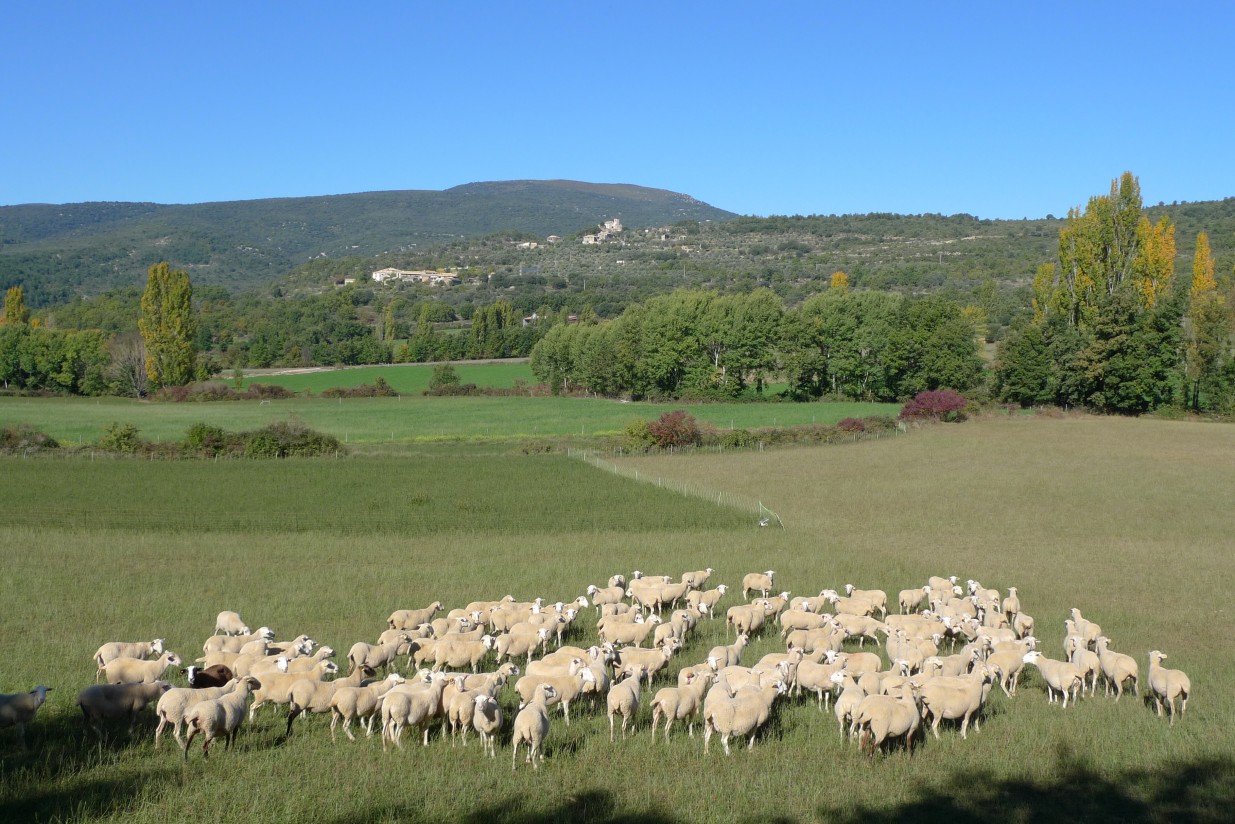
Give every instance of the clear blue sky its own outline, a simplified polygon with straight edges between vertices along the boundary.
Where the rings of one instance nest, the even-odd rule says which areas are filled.
[[[10,3],[0,26],[0,204],[109,200],[181,203],[401,189],[442,189],[476,180],[561,179],[640,184],[684,193],[743,214],[966,213],[993,218],[1062,216],[1128,169],[1139,176],[1146,204],[1235,196],[1234,3],[1099,2],[965,3],[701,2],[336,2],[72,2]]]

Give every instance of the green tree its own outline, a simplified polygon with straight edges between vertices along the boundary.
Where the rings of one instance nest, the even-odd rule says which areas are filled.
[[[3,324],[10,326],[24,326],[29,321],[29,314],[24,303],[23,288],[20,284],[9,288],[5,295],[3,315]]]
[[[1223,296],[1218,292],[1215,277],[1215,264],[1207,233],[1201,232],[1197,237],[1194,256],[1186,346],[1186,374],[1189,381],[1188,405],[1199,412],[1202,408],[1217,408],[1226,405],[1223,396],[1226,390],[1220,379],[1231,335],[1230,316]]]
[[[196,320],[192,304],[192,287],[188,275],[184,270],[172,270],[167,262],[151,265],[149,270],[147,286],[141,297],[139,328],[146,347],[146,370],[152,387],[184,385],[193,379],[196,353],[194,343]]]

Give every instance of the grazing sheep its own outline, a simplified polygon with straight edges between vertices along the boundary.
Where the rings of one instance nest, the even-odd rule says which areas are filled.
[[[338,666],[331,661],[320,661],[311,671],[294,673],[269,673],[262,676],[260,686],[254,688],[254,701],[249,710],[250,721],[254,718],[256,711],[267,703],[286,704],[290,702],[292,686],[299,680],[321,680],[324,675],[338,673]]]
[[[209,745],[214,739],[222,737],[225,742],[225,749],[230,749],[245,715],[246,706],[251,692],[261,687],[261,683],[252,676],[244,676],[237,681],[231,692],[219,698],[197,703],[185,711],[184,720],[188,732],[184,747],[184,757],[187,762],[189,749],[193,739],[199,732],[203,734],[203,755],[207,758]]]
[[[52,688],[40,684],[28,693],[6,694],[0,694],[0,729],[9,726],[15,726],[23,749],[26,747],[25,736],[25,725],[33,720],[38,710],[46,700],[47,694]]]
[[[703,696],[708,686],[714,679],[714,674],[709,671],[708,674],[690,673],[684,682],[676,687],[667,687],[659,689],[650,704],[653,710],[651,731],[654,741],[656,737],[656,729],[661,716],[665,719],[664,740],[668,742],[671,727],[675,721],[682,720],[688,722],[688,735],[693,738],[693,727],[702,705]]]
[[[1163,715],[1163,701],[1170,707],[1170,725],[1173,726],[1175,715],[1175,697],[1181,697],[1180,716],[1186,715],[1186,709],[1191,690],[1189,677],[1181,670],[1163,668],[1160,663],[1168,657],[1159,650],[1149,651],[1149,683],[1159,718]]]
[[[799,649],[809,655],[825,651],[840,652],[845,638],[844,630],[838,630],[830,622],[826,626],[811,630],[793,630],[786,637],[786,646],[788,650]]]
[[[331,701],[338,690],[347,687],[359,687],[364,683],[364,679],[371,678],[376,675],[375,669],[362,665],[344,678],[328,681],[313,679],[304,679],[293,682],[288,690],[288,713],[285,737],[290,738],[293,732],[293,721],[305,712],[314,713],[325,713],[331,711]],[[397,676],[401,683],[403,676]]]
[[[887,740],[903,736],[908,750],[912,752],[914,735],[920,727],[921,717],[917,702],[917,691],[911,682],[903,686],[899,698],[888,695],[869,695],[863,699],[854,716],[854,722],[858,729],[858,740],[860,749],[867,749],[867,741],[871,755]]]
[[[441,708],[441,699],[448,680],[441,672],[426,673],[415,683],[410,682],[391,689],[386,695],[381,711],[383,751],[387,750],[388,742],[393,741],[402,750],[401,737],[403,728],[407,726],[419,727],[422,731],[422,746],[428,746],[430,722],[439,715]]]
[[[1047,686],[1048,703],[1054,703],[1056,691],[1062,693],[1062,707],[1066,709],[1070,693],[1074,703],[1078,700],[1083,681],[1079,668],[1070,662],[1047,658],[1034,649],[1023,656],[1024,663],[1037,666]]]
[[[747,750],[752,749],[759,728],[769,718],[774,699],[788,692],[788,686],[782,681],[776,681],[766,686],[750,686],[742,688],[732,697],[715,689],[709,691],[704,708],[704,753],[708,755],[710,739],[713,734],[719,734],[726,756],[730,754],[729,739],[734,736],[745,738],[748,734]]]
[[[422,624],[428,623],[433,620],[433,616],[443,608],[442,601],[435,601],[427,607],[420,609],[402,609],[394,611],[387,619],[387,623],[390,629],[401,630],[411,630]]]
[[[250,631],[249,627],[244,623],[239,614],[233,611],[222,611],[217,616],[215,630],[216,634],[229,635],[248,635]]]
[[[499,703],[491,696],[479,694],[474,696],[475,707],[472,719],[472,727],[477,731],[482,743],[482,751],[487,751],[490,757],[496,758],[496,738],[502,724],[503,716]]]
[[[737,635],[743,634],[752,635],[762,627],[773,610],[766,600],[761,599],[751,604],[739,605],[729,608],[726,613],[726,625],[733,628]]]
[[[174,652],[166,651],[159,658],[152,661],[133,658],[118,658],[106,663],[100,670],[108,684],[136,683],[142,682],[147,683],[159,680],[168,668],[182,665],[182,659]],[[95,673],[97,683],[99,673]]]
[[[531,700],[522,705],[514,720],[512,740],[512,773],[517,767],[517,751],[520,743],[527,743],[528,751],[525,760],[531,763],[534,769],[538,769],[538,761],[544,760],[543,743],[549,732],[549,719],[546,705],[556,697],[556,690],[550,684],[539,684],[536,689]]]
[[[984,663],[995,675],[1006,696],[1010,697],[1016,694],[1019,678],[1024,666],[1024,652],[1014,649],[1006,649],[993,652]]]
[[[859,652],[857,653],[837,653],[828,655],[827,663],[838,663],[849,673],[857,677],[867,673],[877,673],[882,671],[883,663],[881,658],[873,653]]]
[[[570,703],[583,693],[588,684],[595,682],[595,676],[591,669],[581,665],[570,674],[555,676],[524,676],[515,683],[515,689],[525,703],[531,701],[538,686],[545,684],[552,686],[556,697],[555,702],[561,705],[566,725],[570,726],[569,709]]]
[[[856,588],[853,584],[846,584],[844,588],[847,594],[851,599],[860,600],[864,600],[870,603],[880,612],[881,616],[886,617],[887,613],[887,593],[882,590],[865,590]]]
[[[232,669],[224,665],[213,665],[202,669],[191,665],[183,670],[190,688],[197,689],[215,688],[224,686],[236,676]]]
[[[628,722],[633,733],[641,697],[642,669],[637,668],[627,671],[627,677],[620,681],[616,681],[611,685],[607,698],[607,713],[610,726],[611,742],[615,741],[614,715],[620,714],[622,718],[622,736],[625,740]]]
[[[94,655],[94,659],[100,672],[107,663],[118,658],[148,659],[152,656],[160,656],[164,651],[164,639],[157,639],[147,642],[109,642],[100,646]],[[96,673],[96,684],[98,677]]]
[[[85,722],[94,730],[101,740],[103,736],[102,720],[127,717],[129,721],[128,733],[131,737],[139,714],[150,702],[155,701],[172,686],[166,681],[114,684],[100,684],[89,686],[79,692],[75,702],[82,711]]]
[[[172,733],[178,745],[185,748],[180,736],[180,727],[189,708],[204,701],[217,699],[231,692],[237,683],[230,681],[224,685],[215,687],[193,688],[172,688],[160,696],[156,705],[156,715],[160,720],[155,732],[155,749],[160,749],[162,732],[170,725],[172,729]]]
[[[993,673],[985,667],[981,667],[972,674],[953,678],[933,678],[923,683],[920,690],[923,722],[931,718],[931,730],[938,741],[938,727],[942,719],[961,719],[961,739],[967,739],[967,728],[972,717],[976,731],[980,732],[980,713],[993,681]]]
[[[841,629],[847,638],[858,638],[860,646],[864,646],[864,641],[868,638],[872,639],[878,646],[882,646],[877,633],[886,630],[886,625],[874,618],[867,616],[841,613],[834,616],[832,620],[833,625]]]
[[[375,670],[380,670],[384,673],[388,670],[389,666],[399,655],[407,653],[412,639],[405,633],[401,633],[395,637],[382,644],[376,645],[361,641],[355,643],[349,651],[347,658],[353,672],[364,665]]]
[[[1125,654],[1109,650],[1110,639],[1105,636],[1099,636],[1096,640],[1096,647],[1104,679],[1105,695],[1109,697],[1111,686],[1114,685],[1116,692],[1116,703],[1122,695],[1123,683],[1131,677],[1133,683],[1135,694],[1139,696],[1139,667],[1135,659]]]
[[[356,741],[350,729],[353,720],[360,719],[367,721],[365,728],[367,737],[372,735],[372,720],[380,710],[383,698],[390,689],[405,682],[404,677],[397,673],[392,673],[382,680],[362,686],[342,685],[334,690],[328,702],[328,708],[332,715],[330,728],[332,743],[336,741],[336,726],[342,718],[344,732],[350,740]]]
[[[760,590],[762,597],[767,597],[768,593],[774,588],[774,578],[775,574],[773,570],[768,570],[761,573],[756,572],[745,574],[742,580],[742,597],[744,600],[748,598],[748,593],[752,590]]]
[[[779,622],[782,628],[781,637],[787,637],[789,633],[798,630],[820,629],[831,624],[831,618],[825,614],[817,614],[808,610],[800,609],[788,609],[779,616]]]

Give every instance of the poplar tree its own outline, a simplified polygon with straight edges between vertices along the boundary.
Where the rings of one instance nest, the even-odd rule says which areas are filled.
[[[1215,263],[1207,233],[1201,232],[1197,237],[1193,265],[1186,356],[1187,375],[1190,381],[1189,405],[1198,412],[1202,407],[1202,394],[1206,396],[1206,407],[1219,405],[1217,396],[1221,390],[1216,379],[1222,366],[1222,359],[1230,336],[1231,324],[1223,296],[1218,293],[1215,277]]]
[[[11,326],[23,326],[28,322],[29,314],[24,303],[23,288],[20,284],[6,290],[4,303],[3,324]]]
[[[196,354],[194,340],[196,321],[192,306],[192,288],[188,274],[182,270],[172,270],[167,262],[151,265],[148,274],[148,282],[140,301],[139,329],[146,346],[146,371],[152,387],[183,385],[193,380]]]

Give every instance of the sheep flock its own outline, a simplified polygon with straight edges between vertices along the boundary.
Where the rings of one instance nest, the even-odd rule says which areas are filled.
[[[704,753],[752,746],[784,701],[811,702],[819,713],[821,727],[869,754],[896,746],[912,753],[916,742],[954,733],[962,739],[980,731],[990,690],[1018,697],[1027,668],[1035,668],[1047,701],[1065,711],[1087,696],[1119,701],[1129,688],[1173,723],[1185,716],[1192,688],[1185,672],[1164,667],[1165,652],[1150,651],[1145,672],[1093,619],[1072,608],[1057,646],[1046,649],[1016,587],[1003,592],[950,575],[892,593],[848,585],[804,597],[776,591],[775,571],[750,572],[734,583],[710,586],[713,569],[674,575],[620,574],[568,601],[517,600],[512,596],[449,607],[440,601],[374,616],[374,638],[351,643],[344,661],[304,633],[282,642],[268,626],[254,631],[233,611],[220,612],[199,656],[165,650],[166,640],[102,643],[94,657],[98,676],[75,695],[87,729],[102,737],[125,721],[129,736],[152,708],[158,721],[154,745],[169,728],[185,760],[199,735],[204,758],[215,741],[227,749],[258,712],[285,713],[288,740],[300,715],[330,715],[330,735],[338,747],[354,746],[353,724],[392,754],[403,750],[407,730],[413,746],[466,745],[472,732],[490,757],[503,742],[512,748],[512,770],[522,761],[537,769],[551,751],[550,727],[587,714],[607,719],[612,747],[642,730],[667,741],[672,733],[698,739]],[[0,727],[15,726],[20,747],[51,688],[41,685],[28,692],[0,696]],[[694,650],[690,638],[702,622],[724,621],[728,643]],[[777,635],[785,649],[748,661],[750,639]]]

